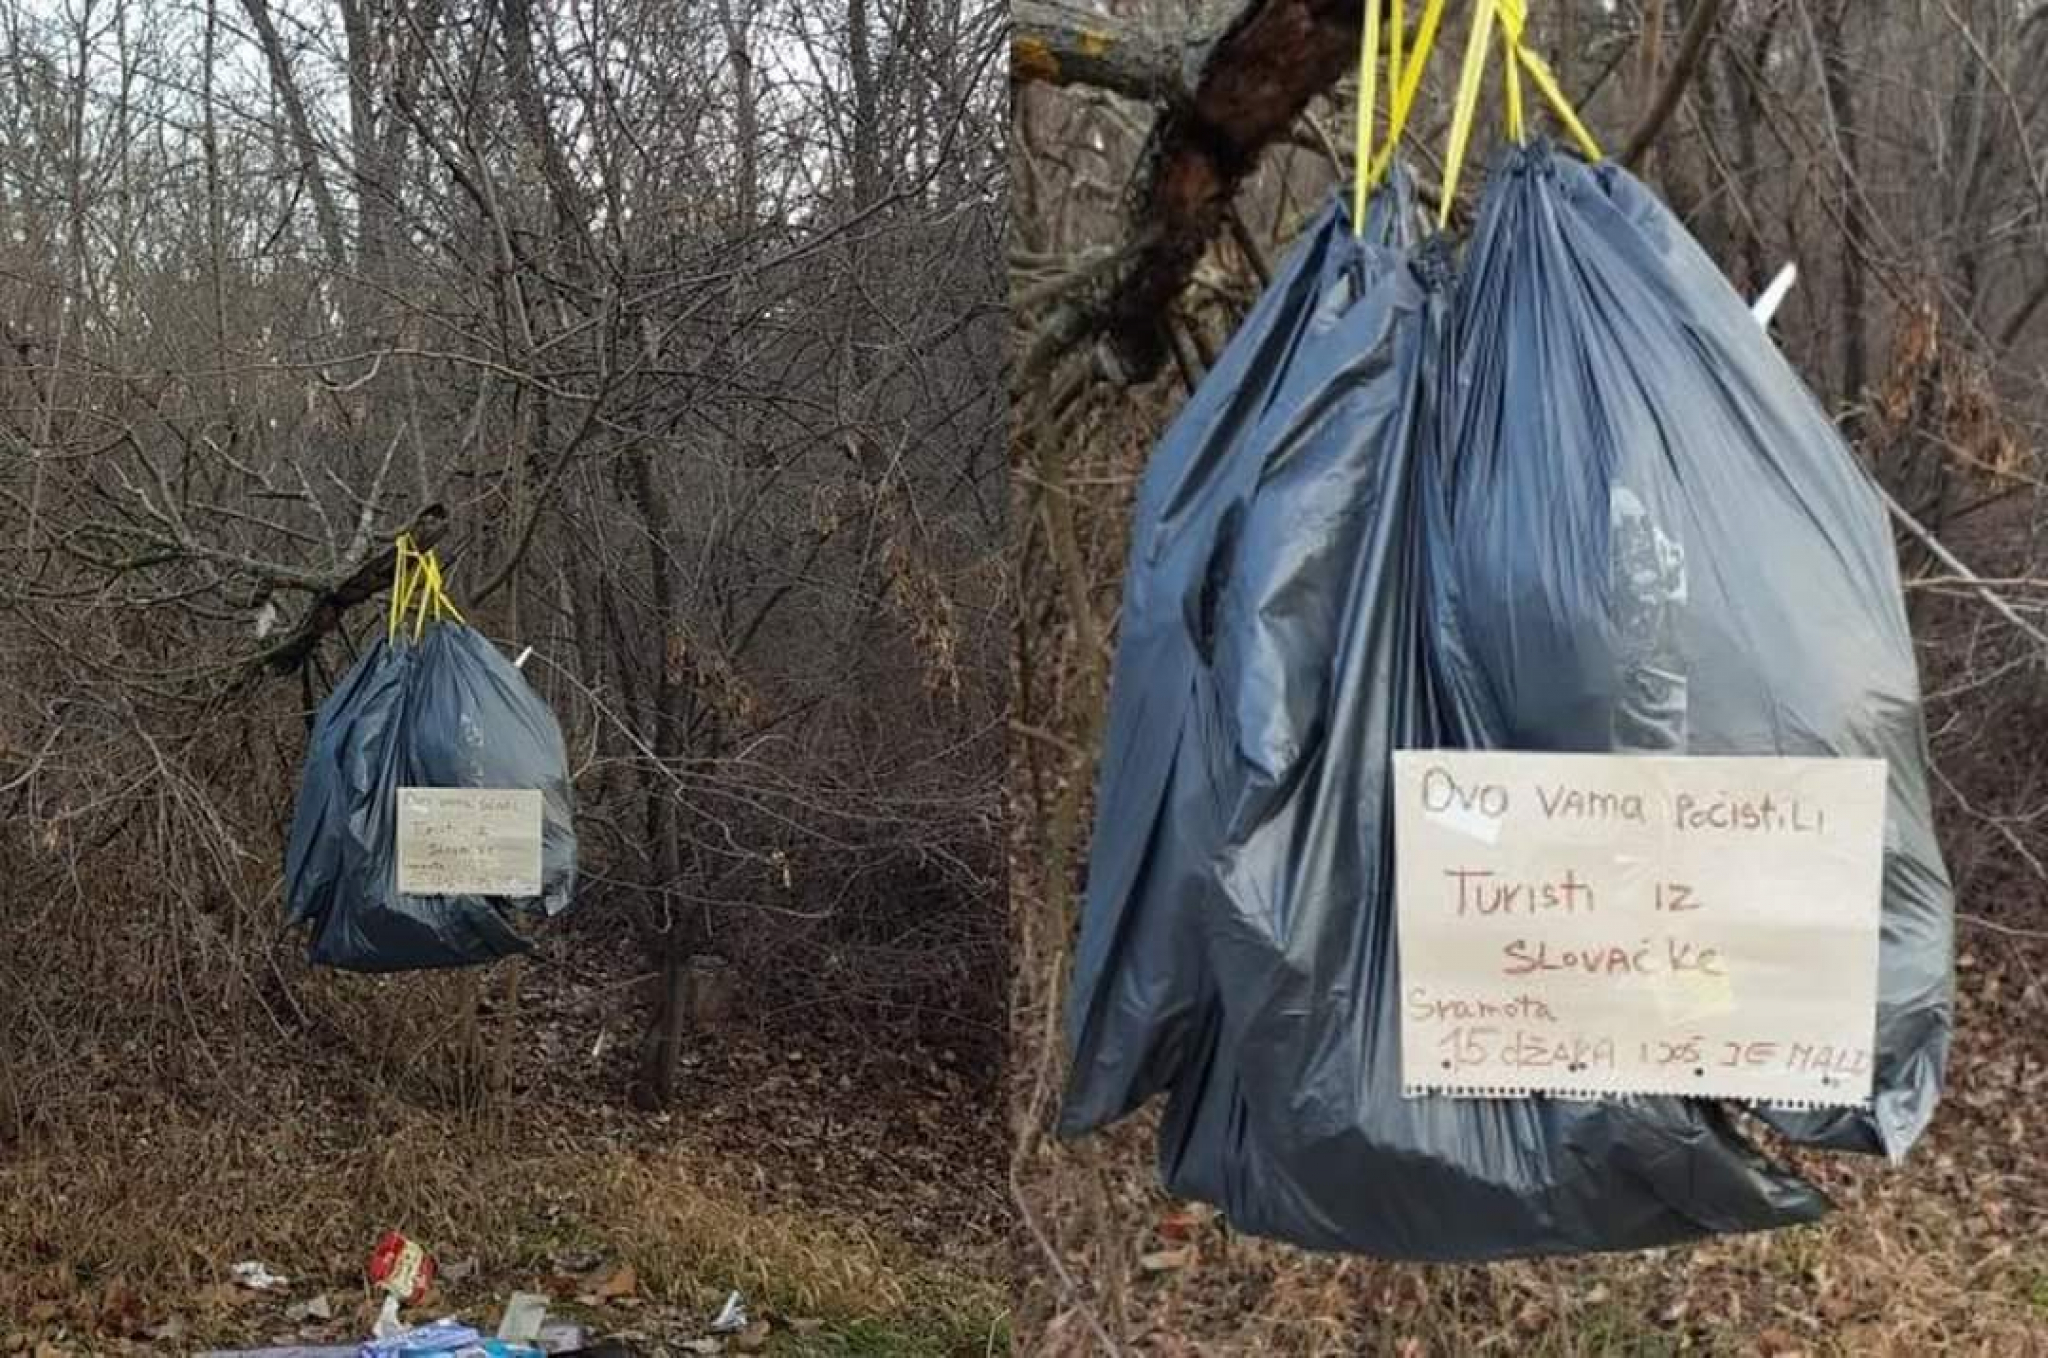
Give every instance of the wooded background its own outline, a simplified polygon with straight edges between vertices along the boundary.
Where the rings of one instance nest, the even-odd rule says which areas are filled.
[[[1826,1227],[1643,1257],[1456,1270],[1322,1259],[1232,1236],[1206,1210],[1169,1202],[1155,1188],[1148,1118],[1069,1148],[1049,1138],[1063,1075],[1059,1028],[1134,487],[1148,453],[1302,226],[1348,178],[1362,9],[1356,0],[1118,0],[1094,6],[1019,0],[1012,67],[1010,232],[1017,686],[1013,718],[1013,1195],[1022,1223],[1024,1351],[1429,1353],[1671,1351],[1683,1343],[1744,1352],[1921,1352],[1941,1342],[2018,1353],[2048,1337],[2048,1166],[2041,1160],[2048,858],[2048,492],[2040,451],[2048,389],[2048,5],[1995,0],[1559,0],[1529,4],[1529,35],[1604,146],[1662,192],[1746,297],[1794,261],[1801,277],[1775,324],[1780,343],[1917,526],[1899,531],[1925,688],[1943,840],[1963,914],[1956,1069],[1934,1135],[1902,1172],[1831,1157],[1793,1157],[1845,1205]],[[1451,94],[1472,5],[1452,3],[1404,153],[1430,193],[1441,178]],[[1467,221],[1501,117],[1491,92],[1455,212]]]
[[[302,938],[280,936],[279,876],[309,713],[383,621],[391,539],[403,528],[436,542],[466,616],[515,655],[561,718],[576,780],[583,889],[542,953],[588,985],[614,1021],[619,1082],[649,1107],[669,1100],[689,1034],[676,982],[702,952],[730,960],[745,1016],[971,1053],[999,1050],[1004,941],[997,823],[1003,699],[1002,13],[956,0],[852,0],[833,6],[610,0],[7,0],[0,4],[0,881],[0,1148],[82,1125],[104,1101],[248,1099],[259,1059],[331,1059],[324,1081],[487,1088],[480,1050],[450,1055],[444,1027],[526,1069],[522,1088],[553,1078],[515,1023],[477,1023],[474,975],[380,982],[305,973]]]

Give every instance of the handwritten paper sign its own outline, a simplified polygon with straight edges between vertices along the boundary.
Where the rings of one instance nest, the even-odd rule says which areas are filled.
[[[542,793],[537,790],[505,790],[462,788],[400,788],[398,795],[398,890],[409,895],[478,895],[523,897],[538,896],[542,889]]]
[[[1807,1106],[1864,1105],[1871,1094],[1886,768],[1883,761],[1414,751],[1395,754],[1397,914],[1403,1083],[1409,1095],[1497,1096],[1539,1092],[1586,1098],[1633,1094],[1677,1094]]]

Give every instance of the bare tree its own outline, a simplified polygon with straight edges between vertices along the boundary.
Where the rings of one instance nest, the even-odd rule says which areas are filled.
[[[149,947],[208,988],[222,1020],[302,1027],[306,979],[274,932],[277,866],[308,711],[376,626],[393,536],[406,527],[437,542],[472,622],[509,644],[536,648],[528,673],[562,713],[577,770],[590,939],[629,929],[656,972],[639,1093],[667,1100],[687,1033],[680,981],[700,951],[774,974],[788,1004],[994,1044],[1002,947],[996,808],[1004,688],[1000,364],[1000,12],[941,0],[862,0],[842,12],[696,9],[638,0],[545,5],[525,0],[220,0],[187,10],[92,0],[69,9],[1,3],[0,456],[0,796],[11,809],[0,860],[39,883],[84,881],[65,927],[89,931],[116,889],[161,905]],[[42,1038],[8,1068],[36,1117],[55,1118],[63,1027],[23,1021]],[[220,966],[198,966],[195,917],[224,921]],[[0,1022],[58,1002],[9,983]]]

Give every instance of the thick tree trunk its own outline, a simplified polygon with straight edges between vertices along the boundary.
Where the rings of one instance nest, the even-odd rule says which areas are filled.
[[[576,180],[553,128],[539,84],[534,50],[531,0],[503,0],[507,77],[512,99],[523,131],[539,159],[563,242],[578,247],[577,262],[589,258],[591,242],[588,237],[590,215],[582,188]]]
[[[1861,178],[1861,145],[1856,96],[1844,35],[1844,18],[1850,7],[1848,0],[1835,0],[1823,11],[1819,33],[1824,88],[1839,144],[1844,240],[1839,277],[1841,392],[1850,403],[1861,402],[1868,379],[1866,279],[1872,235]]]
[[[300,163],[300,172],[314,205],[316,221],[330,269],[339,274],[348,270],[349,254],[340,214],[320,161],[318,145],[295,75],[266,0],[242,0],[242,6],[254,29],[270,73],[272,85],[284,109],[292,144]]]
[[[645,1107],[663,1106],[671,1096],[687,1030],[685,984],[689,963],[701,945],[700,914],[688,903],[677,903],[673,895],[685,877],[675,817],[677,801],[668,775],[684,749],[690,699],[681,611],[669,546],[674,514],[652,454],[643,442],[627,458],[632,492],[650,539],[650,591],[663,642],[653,694],[653,767],[647,771],[643,788],[647,842],[652,846],[650,887],[663,902],[660,959],[661,973],[660,1002],[642,1051],[643,1057],[633,1093],[635,1101]]]
[[[853,114],[850,155],[854,204],[857,211],[878,201],[881,195],[879,77],[873,60],[869,0],[847,0],[848,75],[853,87]]]
[[[719,0],[719,16],[726,36],[728,64],[732,72],[736,147],[738,167],[734,218],[736,228],[743,234],[751,231],[760,210],[759,195],[757,108],[754,87],[754,62],[751,49],[748,12],[736,12],[733,0]]]

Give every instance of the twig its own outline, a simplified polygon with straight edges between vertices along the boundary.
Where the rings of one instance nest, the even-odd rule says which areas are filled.
[[[1875,492],[1879,495],[1894,518],[1923,544],[1931,554],[1963,581],[2005,620],[2048,652],[2048,635],[2024,619],[2011,604],[1989,587],[1989,583],[1961,561],[1904,507],[1862,462],[1856,461],[1856,465]]]
[[[2008,925],[1966,912],[1957,912],[1956,918],[1961,921],[1997,934],[2037,941],[2048,941],[2048,930],[2029,929]]]
[[[1938,765],[1930,761],[1928,767],[1935,777],[1955,800],[1965,814],[1989,827],[2004,838],[2038,879],[2048,883],[2048,870],[2003,818],[1978,810]]]
[[[1660,88],[1625,143],[1618,159],[1625,165],[1637,165],[1653,144],[1674,111],[1699,66],[1721,8],[1721,0],[1700,0],[1690,18],[1677,54]]]

